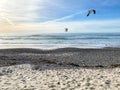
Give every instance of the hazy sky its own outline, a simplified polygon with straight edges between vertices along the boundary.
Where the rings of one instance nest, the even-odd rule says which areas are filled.
[[[45,33],[43,32],[50,33],[48,32],[55,33],[59,33],[64,32],[64,28],[68,27],[70,33],[73,32],[77,33],[78,32],[120,32],[120,0],[0,0],[0,32],[3,33],[7,34],[12,33],[17,34],[17,33],[21,34],[25,33],[29,34],[40,33]],[[90,9],[95,9],[96,11],[96,15],[92,14],[88,17],[86,17],[87,13],[87,11]]]

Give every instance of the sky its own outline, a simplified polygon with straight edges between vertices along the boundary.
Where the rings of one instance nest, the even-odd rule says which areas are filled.
[[[66,27],[69,28],[69,32],[72,33],[77,33],[96,32],[120,32],[120,0],[0,0],[0,35],[17,34],[30,34],[49,33],[64,33],[64,30]],[[92,14],[88,17],[86,17],[87,14],[89,9],[94,9],[96,10],[96,14]]]

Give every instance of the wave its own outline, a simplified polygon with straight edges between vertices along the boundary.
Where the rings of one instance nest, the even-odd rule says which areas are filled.
[[[101,33],[96,34],[94,33],[87,33],[83,34],[79,33],[69,33],[65,34],[40,34],[40,35],[38,34],[34,35],[18,36],[6,36],[4,37],[0,36],[0,44],[4,45],[8,45],[6,44],[11,45],[9,44],[14,45],[12,44],[17,45],[17,44],[24,45],[31,45],[31,44],[35,46],[36,45],[43,45],[45,44],[49,46],[53,44],[60,45],[65,45],[67,46],[68,44],[72,46],[107,46],[105,45],[110,46],[120,46],[120,34],[118,33],[114,34],[116,33],[111,34]]]
[[[85,40],[90,39],[88,40],[93,39],[120,39],[120,37],[79,37],[81,36],[75,37],[52,37],[54,36],[50,37],[46,36],[48,37],[3,37],[1,38],[0,36],[0,40],[82,40],[83,38],[83,40],[87,39]]]

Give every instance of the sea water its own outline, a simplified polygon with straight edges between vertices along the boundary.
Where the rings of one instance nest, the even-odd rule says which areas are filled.
[[[0,48],[35,48],[46,49],[63,48],[67,47],[84,48],[95,48],[112,47],[120,47],[120,33],[51,33],[47,34],[43,34],[29,35],[25,35],[17,36],[19,35],[15,36],[17,35],[11,36],[0,36]]]

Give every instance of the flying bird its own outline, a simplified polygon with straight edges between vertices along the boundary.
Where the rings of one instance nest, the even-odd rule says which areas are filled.
[[[88,12],[87,16],[88,16],[92,13],[96,14],[96,10],[92,9],[93,10],[88,10]]]
[[[68,28],[65,28],[65,32],[68,32]]]

